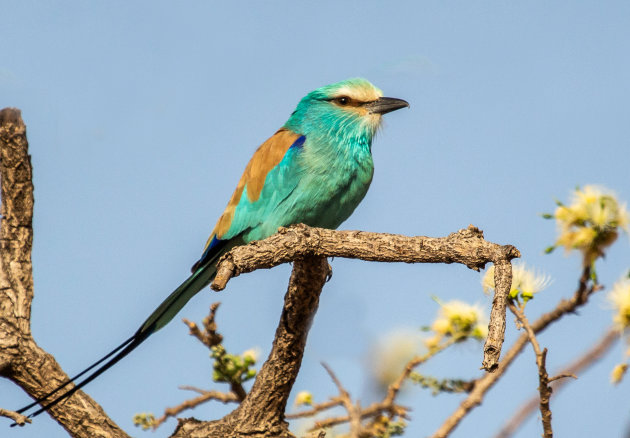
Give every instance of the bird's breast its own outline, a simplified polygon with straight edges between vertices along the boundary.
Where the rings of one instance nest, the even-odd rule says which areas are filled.
[[[347,145],[338,145],[323,150],[314,148],[310,151],[307,144],[304,152],[302,181],[299,185],[303,188],[309,211],[304,213],[304,222],[310,225],[328,228],[336,228],[349,217],[364,197],[367,192],[373,176],[373,162],[368,143],[362,144],[356,143]]]

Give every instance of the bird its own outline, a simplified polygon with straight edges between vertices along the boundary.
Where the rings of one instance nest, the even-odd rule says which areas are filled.
[[[365,79],[352,78],[318,88],[303,97],[286,123],[258,148],[247,165],[225,209],[214,227],[199,259],[192,267],[192,274],[163,301],[128,339],[96,362],[46,395],[17,411],[23,413],[40,404],[40,408],[28,416],[35,417],[71,395],[121,360],[153,334],[168,324],[192,297],[212,282],[217,272],[217,263],[220,257],[234,247],[271,236],[281,227],[302,223],[309,226],[336,229],[350,216],[366,194],[372,180],[374,167],[371,151],[372,142],[380,126],[384,114],[410,106],[404,99],[384,97],[382,91]],[[73,382],[77,384],[50,401],[44,402]]]

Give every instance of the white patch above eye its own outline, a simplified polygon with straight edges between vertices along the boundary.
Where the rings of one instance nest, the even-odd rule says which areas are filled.
[[[335,91],[335,97],[347,96],[354,100],[361,102],[368,102],[376,100],[383,96],[382,92],[378,89],[374,87],[366,85],[359,85],[355,86],[344,86]]]

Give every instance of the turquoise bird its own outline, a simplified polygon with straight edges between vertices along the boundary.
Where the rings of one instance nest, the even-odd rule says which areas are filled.
[[[70,395],[94,379],[127,355],[151,335],[169,323],[189,300],[212,281],[216,274],[216,264],[221,255],[236,246],[271,236],[280,227],[301,223],[311,226],[335,229],[349,217],[364,197],[371,183],[374,168],[371,152],[371,143],[381,123],[383,114],[409,106],[403,99],[383,97],[382,92],[366,80],[357,78],[343,81],[314,90],[303,98],[284,126],[259,147],[248,164],[225,210],[214,227],[200,259],[194,264],[191,275],[165,299],[130,338],[98,361],[51,393],[18,411],[22,413],[51,396],[100,365],[97,369],[72,388],[30,415],[34,417]]]

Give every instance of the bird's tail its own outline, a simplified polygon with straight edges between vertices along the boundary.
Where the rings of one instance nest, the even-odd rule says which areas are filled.
[[[135,334],[106,355],[75,376],[44,396],[17,411],[19,413],[24,413],[38,404],[42,404],[41,408],[29,415],[29,419],[35,417],[68,397],[103,373],[122,359],[137,347],[151,335],[170,322],[191,298],[213,280],[216,274],[216,261],[220,254],[214,257],[195,269],[191,276],[169,295],[138,329]],[[77,382],[75,386],[64,392],[60,392],[73,382]],[[60,394],[50,402],[42,403],[54,394]],[[77,380],[88,374],[81,381]]]

